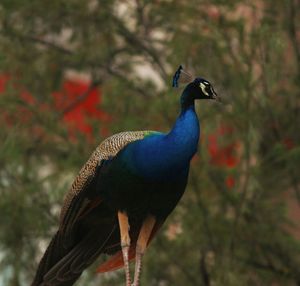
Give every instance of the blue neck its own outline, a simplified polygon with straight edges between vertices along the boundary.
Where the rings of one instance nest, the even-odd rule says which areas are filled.
[[[168,134],[157,134],[149,136],[142,140],[130,145],[125,156],[130,160],[126,160],[133,170],[143,176],[150,178],[175,178],[181,175],[186,176],[189,168],[189,163],[194,154],[196,153],[200,134],[199,122],[194,107],[194,100],[190,105],[182,104],[181,112],[172,129]]]
[[[194,99],[191,92],[186,88],[182,94],[180,99],[181,107],[181,112],[174,125],[172,129],[166,137],[170,146],[174,145],[174,149],[176,153],[175,158],[179,162],[190,161],[190,160],[196,152],[200,135],[200,130],[199,121],[196,112],[195,113]]]
[[[174,146],[174,150],[176,153],[176,160],[183,162],[183,161],[190,160],[196,152],[200,135],[200,130],[199,121],[197,115],[195,111],[194,104],[193,104],[186,107],[182,107],[181,112],[174,125],[172,129],[166,137],[169,144]]]

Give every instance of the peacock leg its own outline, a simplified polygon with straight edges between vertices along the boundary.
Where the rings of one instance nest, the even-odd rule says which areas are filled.
[[[119,211],[118,214],[118,218],[120,230],[121,240],[121,244],[123,256],[125,272],[126,276],[126,286],[131,286],[131,282],[129,266],[129,257],[128,257],[130,245],[129,226],[128,217],[126,213]]]
[[[145,220],[141,228],[137,242],[136,249],[136,261],[135,268],[134,281],[132,285],[133,286],[138,286],[139,284],[140,276],[142,268],[142,258],[145,251],[151,234],[156,221],[156,220],[153,216],[149,215]]]

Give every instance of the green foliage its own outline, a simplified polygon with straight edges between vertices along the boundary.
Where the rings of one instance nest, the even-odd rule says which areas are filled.
[[[257,1],[247,2],[239,0],[221,1],[125,1],[62,1],[3,0],[0,4],[0,72],[11,77],[0,97],[0,198],[0,284],[2,275],[9,286],[28,285],[33,276],[42,251],[57,227],[60,207],[64,196],[77,172],[103,137],[98,131],[104,126],[103,122],[92,121],[95,140],[89,140],[82,134],[71,140],[67,128],[62,122],[62,113],[56,109],[51,93],[60,89],[65,75],[71,71],[89,75],[93,84],[101,87],[103,95],[103,108],[112,118],[110,133],[126,130],[150,129],[168,131],[178,113],[178,91],[170,90],[171,75],[181,62],[190,71],[211,81],[223,99],[224,105],[200,101],[198,113],[201,121],[202,137],[197,158],[193,163],[188,189],[182,200],[146,253],[142,285],[300,285],[300,264],[299,226],[290,216],[291,200],[299,209],[300,199],[299,179],[300,153],[299,115],[300,67],[299,27],[295,21],[300,18],[298,1]],[[218,135],[219,149],[235,143],[238,162],[233,166],[211,164],[210,137],[221,126],[230,127],[234,131]],[[77,285],[124,285],[124,275],[122,271],[101,276],[94,275],[95,265],[81,277]],[[19,97],[22,90],[28,91],[36,101],[35,105],[28,104]],[[154,72],[154,77],[142,75],[140,66],[147,67]],[[227,177],[232,177],[235,183],[231,187],[226,184]],[[172,227],[176,234],[171,237]],[[25,111],[31,115],[26,118]]]

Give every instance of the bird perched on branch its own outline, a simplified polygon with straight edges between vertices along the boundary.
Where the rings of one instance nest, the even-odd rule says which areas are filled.
[[[180,66],[173,77],[173,86],[177,87],[180,82],[188,83],[180,97],[181,111],[173,127],[169,133],[165,133],[150,131],[141,131],[123,132],[109,137],[100,144],[80,171],[65,198],[61,213],[59,229],[52,239],[38,267],[32,286],[45,285],[52,286],[73,285],[83,271],[101,254],[109,254],[113,256],[98,268],[98,272],[105,272],[124,267],[126,276],[126,286],[131,286],[131,280],[129,268],[129,261],[135,259],[135,272],[132,286],[138,286],[142,265],[142,258],[149,243],[177,204],[184,192],[187,183],[190,161],[196,152],[200,134],[199,123],[195,110],[194,103],[196,99],[219,99],[208,81],[202,78],[194,78]]]

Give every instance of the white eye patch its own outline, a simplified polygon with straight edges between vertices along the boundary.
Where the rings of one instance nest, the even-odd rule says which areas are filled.
[[[209,94],[206,90],[207,85],[201,82],[200,85],[200,87],[203,93],[207,96],[209,96]]]

